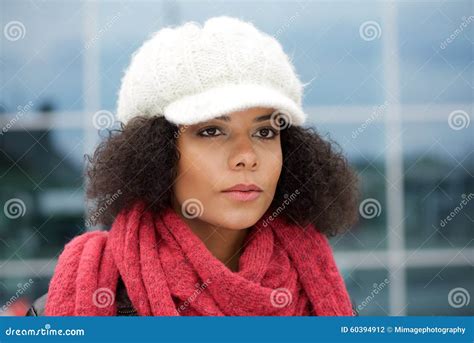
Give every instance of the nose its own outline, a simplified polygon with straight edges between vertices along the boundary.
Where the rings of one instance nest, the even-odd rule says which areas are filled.
[[[258,157],[255,151],[251,141],[249,138],[239,138],[229,158],[229,167],[233,170],[256,170],[259,164]]]

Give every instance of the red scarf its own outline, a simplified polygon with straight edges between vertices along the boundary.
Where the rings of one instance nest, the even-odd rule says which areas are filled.
[[[212,254],[175,211],[169,208],[160,215],[152,215],[140,201],[130,210],[120,212],[109,231],[93,231],[82,234],[67,244],[58,261],[53,278],[50,282],[45,314],[55,316],[112,316],[118,314],[114,299],[119,276],[123,279],[129,298],[139,315],[150,316],[201,315],[206,316],[300,316],[304,315],[331,316],[353,316],[350,298],[334,260],[331,248],[326,237],[310,225],[305,228],[289,224],[279,217],[268,220],[268,212],[249,230],[239,262],[239,272],[233,272]]]

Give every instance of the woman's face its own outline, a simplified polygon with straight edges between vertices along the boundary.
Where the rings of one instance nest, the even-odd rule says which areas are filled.
[[[271,115],[275,109],[257,107],[241,111],[190,126],[181,126],[177,144],[180,155],[177,178],[173,186],[175,209],[187,218],[201,220],[215,226],[238,230],[250,227],[258,221],[269,207],[274,196],[282,167],[282,154],[279,131],[271,125]],[[223,191],[238,184],[255,185],[260,188],[261,192],[244,193]]]

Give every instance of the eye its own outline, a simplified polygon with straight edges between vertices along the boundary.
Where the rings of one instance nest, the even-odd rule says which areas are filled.
[[[260,135],[259,138],[266,139],[274,139],[277,135],[278,134],[276,130],[268,127],[269,128],[262,128],[257,131],[261,133],[261,137]]]
[[[216,131],[220,131],[221,130],[216,127],[208,127],[198,132],[198,135],[202,137],[208,137],[212,138],[213,137],[217,137],[221,135],[215,135]]]

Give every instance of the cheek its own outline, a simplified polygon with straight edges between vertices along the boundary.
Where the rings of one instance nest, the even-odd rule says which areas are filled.
[[[281,175],[283,159],[281,148],[278,146],[271,150],[271,154],[268,150],[263,154],[262,165],[263,169],[266,169],[264,174],[268,176],[267,180],[270,186],[276,189],[277,184],[280,176]]]
[[[212,186],[212,181],[218,179],[218,168],[216,168],[217,156],[211,152],[205,149],[188,144],[185,147],[180,149],[180,158],[178,162],[178,175],[174,186],[177,199],[181,203],[188,199],[193,198],[202,199],[199,201],[205,201],[207,197],[209,197]]]

